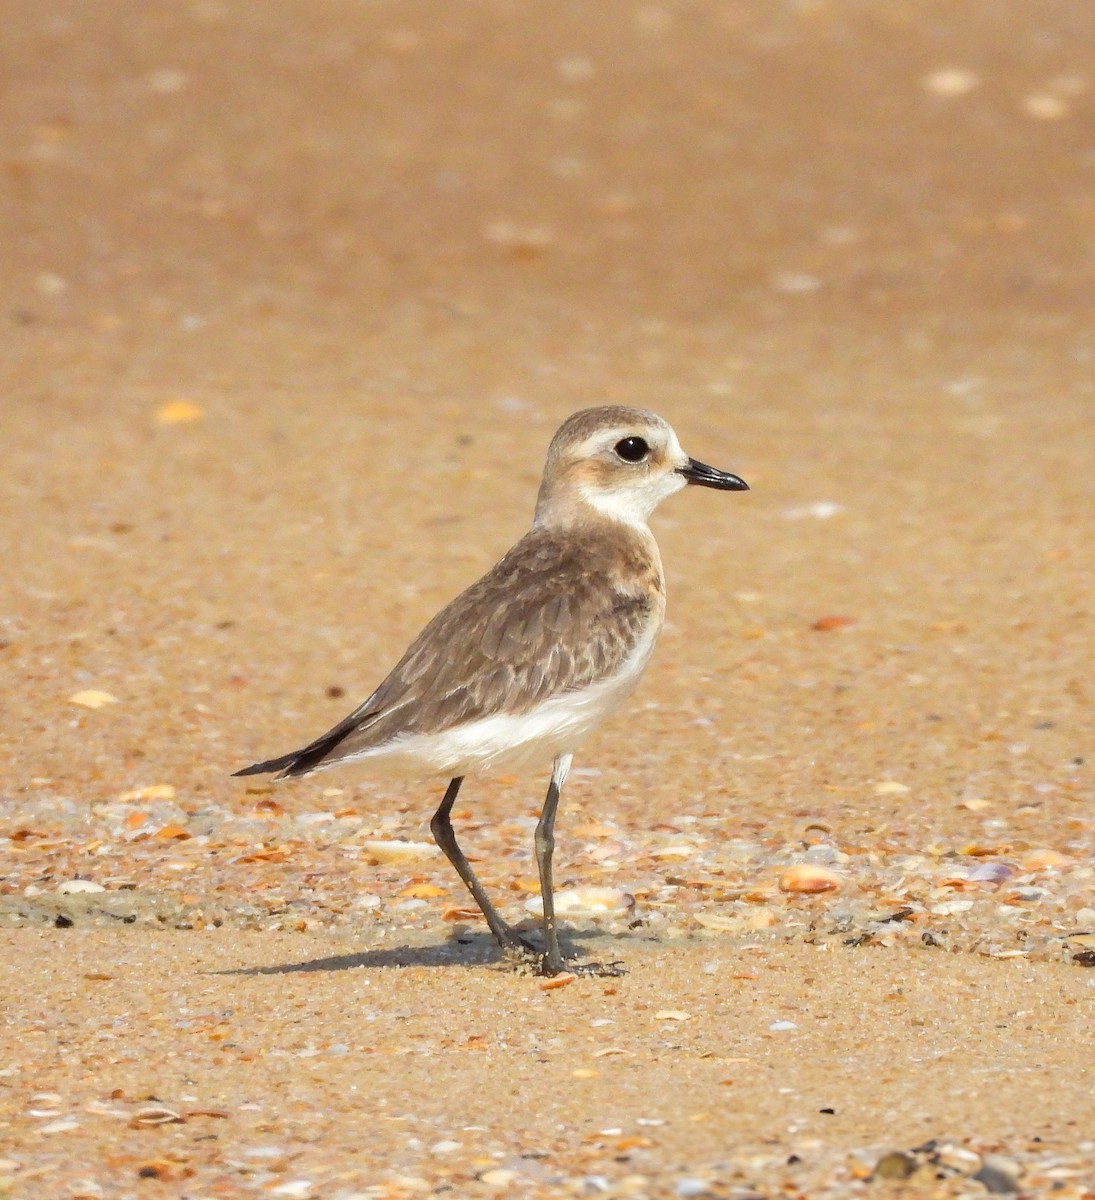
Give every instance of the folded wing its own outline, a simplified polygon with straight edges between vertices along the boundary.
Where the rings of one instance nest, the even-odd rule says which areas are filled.
[[[582,688],[615,673],[622,666],[650,624],[653,603],[660,600],[660,570],[656,561],[640,553],[640,563],[618,561],[625,549],[606,547],[603,539],[570,536],[564,540],[534,529],[483,577],[444,608],[426,626],[379,688],[345,719],[301,750],[242,769],[238,775],[280,772],[281,777],[297,776],[380,747],[403,736],[438,732],[507,711],[522,715],[552,696]],[[633,591],[612,585],[612,579],[629,580]]]

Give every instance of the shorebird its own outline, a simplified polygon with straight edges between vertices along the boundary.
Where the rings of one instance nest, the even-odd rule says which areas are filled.
[[[416,776],[440,775],[451,780],[430,825],[434,838],[470,892],[505,956],[549,976],[569,969],[618,974],[619,963],[569,968],[560,947],[554,908],[552,867],[556,810],[576,747],[634,689],[647,665],[664,618],[665,594],[661,558],[647,520],[658,503],[689,484],[730,491],[749,488],[741,478],[688,457],[670,425],[643,409],[612,406],[581,410],[563,423],[550,442],[531,529],[485,575],[437,613],[376,690],[341,722],[302,748],[234,772],[242,776],[278,772],[281,780],[357,762]],[[457,844],[450,811],[467,774],[510,770],[550,759],[554,763],[534,842],[543,904],[543,950],[537,950],[501,917]]]

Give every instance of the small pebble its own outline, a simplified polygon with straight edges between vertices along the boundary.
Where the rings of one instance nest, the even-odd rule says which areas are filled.
[[[57,894],[102,893],[107,890],[103,885],[90,880],[81,879],[65,880],[56,889]]]
[[[971,1178],[980,1183],[990,1194],[1016,1194],[1020,1187],[1017,1168],[1007,1160],[999,1159],[992,1155]],[[1006,1167],[998,1164],[1007,1163]]]
[[[518,1173],[512,1169],[504,1168],[497,1168],[487,1171],[479,1176],[480,1181],[489,1185],[502,1187],[507,1186],[518,1178]]]
[[[883,1179],[906,1179],[916,1171],[918,1164],[917,1160],[912,1155],[899,1151],[891,1151],[881,1157],[874,1166],[872,1177]]]

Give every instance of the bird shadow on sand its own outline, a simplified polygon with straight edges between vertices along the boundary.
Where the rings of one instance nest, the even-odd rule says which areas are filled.
[[[503,956],[494,940],[488,934],[463,933],[444,942],[425,945],[400,945],[299,961],[213,971],[208,974],[220,976],[253,976],[401,967],[488,967],[514,969]],[[578,946],[588,940],[603,940],[605,935],[596,931],[567,936],[563,950],[578,963],[586,959],[584,948],[579,952]]]

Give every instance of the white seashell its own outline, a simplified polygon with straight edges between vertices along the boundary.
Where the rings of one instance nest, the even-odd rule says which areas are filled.
[[[178,1111],[162,1106],[147,1106],[136,1111],[131,1115],[129,1123],[132,1128],[144,1128],[176,1123],[185,1123],[185,1117]]]
[[[53,1134],[69,1132],[78,1128],[79,1124],[78,1120],[72,1117],[65,1117],[40,1127],[38,1132],[42,1134]]]
[[[102,893],[107,890],[104,886],[94,881],[81,879],[65,880],[56,889],[57,894]]]
[[[579,886],[555,892],[555,912],[561,916],[600,916],[608,914],[621,914],[629,912],[636,904],[633,896],[619,888],[591,886]],[[543,909],[541,896],[533,896],[526,902],[525,907],[529,913],[541,914]]]

